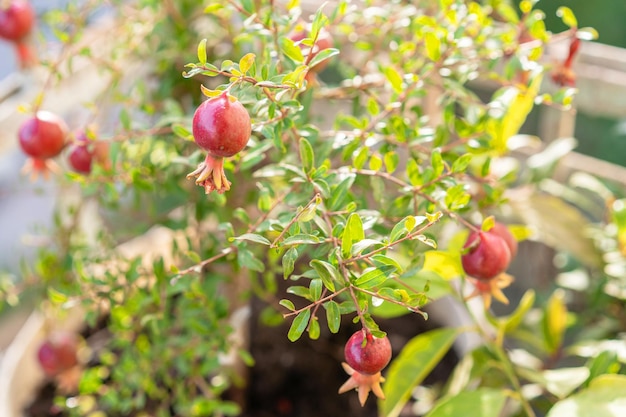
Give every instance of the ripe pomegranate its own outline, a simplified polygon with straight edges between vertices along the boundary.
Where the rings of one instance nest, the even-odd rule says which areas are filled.
[[[495,234],[503,239],[509,248],[511,260],[515,258],[518,250],[518,242],[509,230],[507,226],[499,222],[495,222],[494,226],[489,230],[489,233]]]
[[[20,41],[30,34],[34,24],[35,16],[34,10],[29,2],[25,0],[9,0],[8,5],[6,1],[0,1],[0,37],[13,42]]]
[[[251,131],[251,123],[249,115],[244,106],[235,98],[225,92],[220,95],[203,102],[197,109],[193,117],[192,131],[196,144],[207,151],[207,156],[195,171],[187,175],[188,179],[196,176],[196,184],[205,188],[207,194],[214,190],[221,194],[230,189],[231,184],[226,177],[223,168],[223,158],[232,156],[244,149],[250,137]]]
[[[35,116],[28,119],[20,126],[18,133],[19,144],[26,155],[38,160],[45,160],[57,156],[62,150],[65,145],[65,138],[67,134],[67,127],[64,121],[56,115],[47,111],[38,111]]]
[[[70,150],[68,156],[68,162],[71,168],[76,172],[83,174],[89,174],[91,171],[92,162],[94,154],[92,149],[89,148],[89,144],[85,142],[76,142],[71,145]]]
[[[495,233],[480,231],[472,231],[463,247],[469,250],[461,258],[463,268],[466,273],[474,278],[488,280],[493,278],[505,271],[510,263],[511,253],[504,239]]]
[[[79,344],[77,336],[71,333],[58,331],[51,334],[41,345],[38,350],[37,355],[38,361],[44,372],[48,377],[53,377],[72,368],[78,364],[77,352]]]
[[[391,346],[387,337],[381,338],[374,337],[371,333],[366,330],[359,330],[353,334],[347,342],[344,349],[345,359],[352,369],[361,374],[369,375],[373,375],[381,371],[389,362],[391,358]]]

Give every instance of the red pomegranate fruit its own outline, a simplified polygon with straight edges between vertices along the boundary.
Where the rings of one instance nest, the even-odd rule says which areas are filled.
[[[507,242],[495,233],[480,231],[471,232],[464,246],[468,250],[461,258],[463,268],[466,273],[474,278],[486,280],[492,279],[506,270],[510,262],[511,255]]]
[[[503,239],[509,248],[511,260],[515,258],[518,250],[518,243],[517,241],[506,225],[505,225],[496,221],[494,225],[489,231],[489,233],[495,234]]]
[[[62,150],[65,145],[65,140],[67,133],[67,126],[61,118],[51,112],[45,111],[38,111],[35,116],[28,119],[20,126],[18,133],[19,144],[26,155],[38,160],[45,160],[57,156]]]
[[[75,142],[71,146],[68,155],[68,162],[70,166],[75,172],[83,174],[89,174],[91,171],[92,162],[93,158],[93,151],[89,147],[88,143]]]
[[[35,15],[34,11],[30,3],[25,0],[12,0],[7,3],[0,1],[0,37],[13,42],[20,41],[29,35],[34,25]]]
[[[192,132],[196,144],[207,152],[206,158],[195,171],[187,175],[187,179],[195,176],[197,185],[204,187],[207,194],[214,190],[221,194],[230,189],[231,184],[226,177],[223,168],[223,158],[233,156],[245,148],[251,134],[251,121],[248,113],[243,105],[235,98],[225,92],[204,102],[197,109],[193,117]]]
[[[380,338],[374,337],[371,333],[366,330],[359,330],[353,334],[347,342],[344,349],[345,360],[352,369],[361,374],[368,375],[374,375],[381,371],[390,361],[392,352],[390,343],[387,337]]]
[[[50,335],[40,346],[37,353],[37,359],[42,369],[47,376],[53,377],[72,368],[78,364],[77,352],[79,344],[78,338],[74,334],[66,332],[55,332]]]

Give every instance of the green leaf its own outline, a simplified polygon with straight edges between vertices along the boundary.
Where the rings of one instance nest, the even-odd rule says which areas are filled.
[[[285,280],[290,276],[294,269],[295,263],[299,255],[296,247],[292,247],[287,250],[283,256],[282,260],[283,274]]]
[[[309,175],[314,165],[314,152],[312,147],[310,143],[304,138],[300,138],[299,144],[300,156],[303,165],[303,169],[306,174]]]
[[[331,300],[323,305],[326,309],[326,314],[328,327],[331,333],[336,333],[339,331],[341,320],[341,315],[339,306],[336,302]]]
[[[426,32],[424,36],[424,40],[426,49],[426,53],[429,59],[433,61],[438,61],[442,55],[440,50],[441,46],[441,42],[434,32]]]
[[[319,52],[313,57],[309,63],[309,67],[313,67],[326,60],[330,59],[330,58],[339,54],[339,50],[334,48],[328,48]]]
[[[454,293],[453,289],[450,283],[431,271],[417,270],[412,269],[399,276],[397,280],[388,280],[383,288],[391,290],[398,291],[397,294],[403,296],[402,301],[408,302],[411,297],[402,284],[414,289],[422,289],[428,286],[428,290],[425,295],[430,299],[434,300]],[[399,317],[411,313],[406,307],[389,302],[383,302],[382,304],[371,307],[372,314],[377,317],[384,318],[390,318]],[[403,284],[396,282],[399,281]]]
[[[312,340],[316,340],[319,338],[321,331],[319,323],[317,317],[313,317],[313,318],[310,322],[308,329],[309,337]]]
[[[457,173],[464,172],[467,168],[472,158],[472,154],[466,154],[462,155],[453,162],[451,169],[452,172]]]
[[[344,204],[349,196],[348,192],[356,179],[356,175],[349,175],[338,184],[332,192],[327,204],[329,211],[336,211],[342,209]]]
[[[287,238],[283,240],[282,245],[287,246],[291,245],[308,244],[319,244],[321,241],[317,236],[304,234],[296,234]]]
[[[508,394],[504,389],[478,388],[477,390],[471,391],[464,391],[452,397],[445,397],[438,401],[426,417],[456,417],[460,416],[467,417],[498,417],[504,407]]]
[[[396,169],[398,165],[399,161],[399,157],[397,153],[393,151],[390,151],[384,154],[384,161],[386,169],[388,173],[393,173]]]
[[[444,279],[452,279],[464,275],[460,257],[458,253],[452,252],[432,250],[424,253],[425,259],[423,269],[435,272]]]
[[[206,52],[207,39],[202,39],[199,43],[197,49],[197,53],[198,59],[200,64],[204,65],[207,61],[207,50]]]
[[[565,304],[565,292],[561,290],[556,290],[549,299],[546,306],[542,322],[542,327],[548,352],[553,353],[557,351],[561,346],[567,323],[567,308]]]
[[[440,176],[443,172],[445,167],[444,166],[443,160],[440,149],[436,149],[432,151],[431,158],[431,164],[433,168],[434,174],[436,178]]]
[[[379,155],[375,154],[372,154],[369,161],[370,169],[374,171],[378,171],[382,168],[383,162]]]
[[[183,125],[179,124],[173,124],[172,126],[172,130],[174,134],[181,138],[189,141],[193,141],[194,139],[192,133],[186,128]]]
[[[242,267],[244,267],[254,271],[261,272],[265,271],[265,266],[263,262],[262,262],[257,258],[255,256],[251,251],[242,247],[239,247],[237,253],[238,264]]]
[[[310,293],[313,300],[314,301],[316,301],[320,299],[322,291],[323,285],[322,280],[320,279],[314,279],[310,281],[309,287]]]
[[[622,367],[618,361],[618,357],[616,353],[611,351],[603,351],[596,356],[590,359],[586,365],[590,372],[589,377],[585,384],[587,386],[597,377],[604,374],[611,374],[619,372]]]
[[[311,315],[310,309],[307,309],[300,312],[294,319],[292,323],[288,332],[288,339],[293,342],[299,339],[306,329]]]
[[[334,292],[335,288],[334,281],[339,281],[339,273],[335,267],[331,264],[327,262],[315,259],[317,260],[311,260],[310,264],[315,270],[318,274],[327,289]]]
[[[291,301],[287,299],[283,299],[279,301],[279,305],[280,305],[286,308],[291,311],[295,311],[295,307],[292,301]]]
[[[525,292],[520,301],[515,311],[508,316],[502,317],[498,320],[502,323],[502,328],[505,333],[509,333],[517,329],[522,322],[526,314],[533,306],[535,299],[535,293],[533,289],[530,289]]]
[[[574,14],[570,8],[566,6],[562,6],[557,9],[556,15],[561,18],[564,24],[571,28],[575,28],[579,25],[578,24],[577,20]]]
[[[315,15],[311,24],[311,31],[310,36],[313,38],[318,38],[319,31],[328,23],[328,19],[326,15],[322,12],[325,3],[320,7],[319,7],[315,14]]]
[[[383,388],[386,396],[386,400],[378,402],[380,415],[387,417],[397,417],[409,398],[415,386],[422,382],[443,357],[452,345],[460,330],[453,328],[442,328],[423,333],[411,339],[404,347],[398,356],[391,362]]]
[[[347,220],[345,228],[343,232],[341,250],[342,248],[342,254],[346,259],[350,257],[353,243],[361,240],[365,238],[364,232],[363,225],[362,221],[360,217],[357,213],[351,213]]]
[[[289,38],[285,36],[280,38],[280,43],[281,49],[283,53],[297,64],[301,64],[304,60],[304,57],[300,48],[295,45],[294,41]]]
[[[363,273],[360,277],[355,280],[354,285],[364,289],[367,289],[379,286],[381,284],[386,281],[390,274],[391,274],[396,270],[395,266],[391,265],[387,265],[379,267],[372,269],[366,269],[367,272]]]
[[[388,66],[383,69],[383,72],[385,76],[390,83],[393,89],[396,93],[400,93],[403,91],[402,84],[402,78],[400,74],[392,67]]]
[[[254,64],[256,56],[252,53],[248,53],[241,58],[239,62],[239,67],[240,71],[244,74],[246,74]]]
[[[626,375],[603,375],[594,379],[588,387],[569,397],[556,403],[547,413],[546,417],[622,417],[626,415],[626,398],[624,394],[626,391]]]
[[[250,233],[246,233],[237,237],[233,237],[228,240],[232,241],[237,240],[243,241],[244,240],[253,242],[258,243],[269,246],[271,243],[268,239],[258,234]]]

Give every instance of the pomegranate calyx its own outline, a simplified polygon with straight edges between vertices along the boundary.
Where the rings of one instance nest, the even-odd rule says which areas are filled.
[[[230,189],[231,182],[227,179],[223,168],[224,158],[207,154],[205,160],[198,165],[197,169],[187,175],[187,179],[196,178],[195,183],[205,189],[205,194],[215,191],[221,194]]]
[[[364,406],[369,395],[370,391],[377,397],[384,400],[385,396],[380,383],[385,381],[380,372],[372,375],[367,375],[357,372],[346,363],[342,362],[343,368],[350,377],[339,389],[337,393],[341,394],[354,389],[358,390],[358,396],[361,406]]]

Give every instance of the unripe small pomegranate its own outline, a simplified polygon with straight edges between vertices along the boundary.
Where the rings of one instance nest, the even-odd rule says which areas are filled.
[[[89,139],[91,132],[90,130],[85,131],[83,130],[76,134],[75,138],[69,148],[67,155],[67,160],[70,167],[75,172],[87,175],[91,172],[92,167],[92,163],[96,157],[96,149],[97,143]]]
[[[7,2],[0,1],[0,37],[13,42],[20,41],[30,34],[34,25],[35,17],[34,11],[30,3],[25,0],[10,0],[7,5],[3,5]]]
[[[506,242],[501,237],[494,233],[479,231],[472,231],[463,247],[469,250],[461,258],[463,268],[466,273],[474,278],[488,280],[493,278],[505,271],[508,267],[511,259],[511,254]]]
[[[222,193],[230,189],[231,183],[227,180],[223,168],[223,158],[233,156],[245,148],[251,134],[251,121],[248,113],[243,105],[233,97],[226,92],[204,102],[197,108],[193,118],[192,130],[195,142],[198,146],[207,151],[205,161],[200,164],[196,170],[186,176],[189,178],[196,177],[196,184],[204,187],[207,194],[213,190]]]
[[[369,332],[365,330],[359,330],[353,334],[347,342],[344,349],[345,359],[349,366],[357,372],[366,375],[374,375],[381,371],[389,362],[391,358],[392,352],[390,343],[387,337],[379,338],[375,337]]]
[[[64,332],[54,332],[42,343],[38,350],[37,355],[38,361],[42,369],[47,376],[53,377],[72,368],[78,364],[77,352],[79,344],[78,337],[72,333]]]

